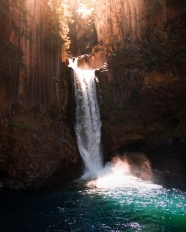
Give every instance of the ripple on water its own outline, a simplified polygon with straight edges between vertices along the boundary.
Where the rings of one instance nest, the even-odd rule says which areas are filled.
[[[124,231],[129,232],[134,232],[138,231],[147,232],[186,232],[186,193],[175,189],[166,189],[160,186],[150,183],[137,181],[136,186],[134,181],[131,185],[127,184],[122,186],[113,188],[97,187],[95,182],[74,182],[61,189],[49,191],[43,191],[35,193],[25,193],[16,197],[15,193],[7,194],[0,200],[1,206],[1,213],[0,217],[1,223],[1,231],[6,232],[13,231],[36,232],[66,232],[70,231],[79,232],[120,232]],[[9,195],[13,194],[14,198]]]
[[[123,185],[120,187],[112,188],[108,187],[98,188],[93,189],[91,188],[86,191],[89,194],[96,193],[102,196],[106,204],[110,202],[114,210],[111,208],[112,212],[114,216],[118,222],[115,224],[119,226],[119,231],[130,227],[130,229],[125,231],[179,231],[186,231],[186,197],[185,193],[175,189],[166,189],[161,186],[155,185],[151,183],[135,180],[135,181],[139,182],[134,185],[135,183]],[[88,186],[93,185],[97,185],[94,183],[89,181]],[[118,212],[117,217],[113,213]]]

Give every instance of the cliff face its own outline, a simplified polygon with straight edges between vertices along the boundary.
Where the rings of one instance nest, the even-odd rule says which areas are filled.
[[[120,147],[135,141],[140,141],[144,143],[154,143],[176,137],[181,139],[186,134],[186,105],[185,60],[186,56],[185,49],[186,34],[184,29],[186,25],[185,17],[186,1],[173,1],[159,0],[148,1],[142,0],[138,1],[132,0],[102,1],[97,0],[95,6],[95,12],[94,16],[98,39],[105,47],[109,56],[108,63],[108,70],[98,73],[100,83],[101,95],[101,107],[103,138],[103,143],[107,152],[114,148]],[[181,163],[186,163],[182,153]]]
[[[29,1],[19,1],[22,2],[21,6],[13,5],[12,1],[9,1],[9,5],[7,4],[6,8],[14,7],[13,11],[16,11],[7,25],[8,20],[4,12],[1,12],[2,16],[5,20],[2,20],[2,25],[1,30],[6,32],[5,35],[1,35],[1,40],[9,44],[4,52],[7,54],[2,54],[3,58],[1,62],[4,66],[1,70],[1,87],[5,90],[0,92],[9,91],[9,95],[13,93],[9,100],[7,98],[8,103],[4,102],[6,93],[1,94],[1,110],[5,109],[9,110],[12,104],[18,102],[26,107],[31,107],[36,104],[51,105],[49,104],[59,102],[61,96],[60,85],[61,66],[60,62],[61,58],[61,52],[60,48],[56,49],[52,49],[49,43],[48,38],[50,31],[50,20],[53,20],[52,12],[48,5],[48,1],[44,0],[35,1],[35,0]],[[6,53],[12,53],[10,56]],[[13,14],[10,10],[9,14]]]
[[[173,135],[179,135],[178,127],[181,127],[180,123],[184,120],[183,112],[185,108],[185,82],[184,78],[185,74],[185,19],[185,2],[179,1],[145,1],[141,0],[135,1],[101,1],[97,0],[95,6],[95,23],[99,40],[106,48],[109,55],[108,66],[108,71],[99,74],[100,86],[101,84],[103,129],[106,131],[107,137],[113,141],[113,146],[124,143],[128,140],[132,139],[143,139],[155,135],[156,138],[162,135],[163,131],[171,130],[166,134]],[[174,131],[167,127],[171,120],[176,121]],[[178,118],[181,114],[183,118]],[[183,130],[180,134],[184,135]],[[160,135],[155,134],[160,133]]]
[[[95,6],[95,22],[98,36],[98,40],[101,41],[109,47],[112,52],[125,45],[128,40],[135,42],[140,39],[143,32],[148,27],[152,28],[157,27],[161,30],[164,22],[167,18],[167,12],[166,1],[164,0],[160,1],[156,0],[149,1],[141,0],[137,1],[133,0],[129,0],[121,1],[123,0],[109,1],[101,1],[97,0]]]
[[[7,120],[1,125],[0,138],[1,136],[0,146],[1,150],[0,157],[0,173],[1,181],[4,187],[17,188],[30,188],[28,189],[60,185],[66,182],[74,179],[80,176],[82,172],[82,168],[80,156],[78,155],[78,151],[75,140],[71,133],[70,129],[64,124],[61,121],[53,120],[49,117],[45,117],[43,114],[36,112],[37,113],[32,112],[26,114],[22,113],[17,116],[12,118],[11,121]]]
[[[51,10],[48,4],[49,0],[29,0],[13,1],[1,1],[1,5],[0,14],[1,18],[0,27],[1,32],[0,37],[0,128],[0,183],[2,180],[3,185],[16,188],[33,187],[61,183],[79,176],[81,171],[81,161],[75,140],[75,136],[72,132],[73,123],[71,120],[71,88],[70,73],[65,65],[61,61],[61,46],[64,42],[59,35],[59,28],[56,12]]]

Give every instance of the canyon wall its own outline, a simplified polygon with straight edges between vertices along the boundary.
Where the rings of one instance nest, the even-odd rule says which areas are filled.
[[[157,27],[161,30],[167,18],[167,8],[165,0],[151,0],[137,0],[139,1],[131,0],[101,1],[97,0],[95,4],[95,23],[97,30],[98,40],[103,42],[107,46],[109,47],[111,51],[115,51],[119,49],[125,45],[128,41],[135,42],[141,39],[141,36],[144,30],[145,30],[149,27],[153,28]]]
[[[186,51],[185,45],[186,37],[185,28],[186,24],[185,17],[186,1],[181,1],[155,0],[151,1],[147,0],[115,0],[117,1],[96,0],[94,17],[99,42],[104,45],[108,55],[108,65],[107,70],[101,70],[97,73],[100,83],[100,89],[101,93],[100,104],[102,119],[103,142],[107,155],[112,149],[124,147],[128,144],[133,143],[140,145],[157,143],[178,139],[180,143],[180,148],[184,146],[184,151],[177,151],[177,159],[183,168],[186,162],[184,157],[185,151],[184,140],[182,140],[186,133],[186,86],[185,77],[186,73],[185,66]],[[163,158],[172,162],[170,157],[164,155],[159,163],[164,163]],[[163,168],[172,169],[174,172],[174,167],[168,168],[167,166]],[[170,156],[172,152],[169,151]]]
[[[70,71],[61,61],[61,46],[64,46],[65,41],[60,37],[58,19],[55,11],[52,11],[48,4],[49,0],[29,0],[13,1],[0,1],[1,6],[0,13],[1,20],[0,25],[0,101],[0,181],[5,187],[24,188],[28,188],[44,186],[55,184],[63,183],[80,175],[81,171],[81,159],[76,144],[75,135],[73,131],[73,122],[71,116],[71,104],[70,103],[73,98],[70,75]]]
[[[25,107],[29,108],[37,104],[40,105],[49,105],[58,102],[62,99],[61,94],[62,96],[60,85],[61,81],[60,79],[62,71],[61,58],[61,48],[52,48],[50,45],[49,36],[52,30],[51,26],[53,26],[51,21],[54,20],[54,14],[49,7],[47,0],[38,0],[40,1],[31,0],[29,1],[22,1],[22,6],[13,5],[15,13],[9,12],[12,16],[12,19],[8,20],[6,13],[2,12],[1,31],[5,31],[5,35],[1,34],[1,40],[6,41],[9,45],[2,55],[1,64],[1,88],[2,88],[0,101],[1,103],[1,110],[10,110],[13,103],[20,103]],[[9,5],[6,6],[8,9],[12,7],[12,1],[9,1]],[[11,53],[11,48],[18,51],[13,51],[10,58],[7,53]]]

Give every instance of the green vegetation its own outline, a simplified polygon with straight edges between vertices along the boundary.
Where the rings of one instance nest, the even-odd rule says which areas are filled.
[[[70,45],[70,39],[68,36],[69,31],[69,27],[68,25],[72,20],[71,21],[72,16],[69,9],[68,1],[66,0],[57,0],[59,1],[53,0],[48,0],[48,4],[51,9],[51,15],[49,15],[49,16],[51,20],[48,25],[48,29],[50,32],[48,36],[47,35],[46,40],[48,43],[52,48],[56,48],[60,46],[63,41],[66,48],[67,49],[68,49]],[[61,36],[61,40],[60,38]]]
[[[171,32],[163,33],[156,32],[149,28],[143,31],[142,38],[142,42],[138,46],[134,46],[129,42],[127,42],[124,48],[119,51],[110,58],[110,64],[115,63],[113,60],[118,60],[118,64],[129,68],[133,67],[137,67],[146,71],[151,71],[156,70],[154,71],[162,72],[167,64],[184,65],[186,61],[186,46],[184,42],[184,36],[186,32],[186,28],[176,28],[175,26],[175,30]]]
[[[65,42],[62,38],[60,34],[59,16],[55,12],[51,12],[46,16],[47,24],[46,22],[47,27],[45,35],[45,44],[53,50],[59,50],[61,48],[62,44],[62,42]]]
[[[111,64],[122,66],[129,69],[134,68],[138,68],[145,71],[149,72],[153,71],[162,72],[168,67],[180,67],[185,65],[186,61],[186,47],[185,43],[186,27],[185,22],[186,4],[186,0],[169,0],[167,3],[170,8],[173,6],[177,8],[173,10],[176,12],[162,24],[163,28],[159,31],[157,26],[152,24],[144,28],[141,32],[137,41],[130,41],[130,34],[126,32],[125,36],[122,40],[126,42],[122,50],[119,48],[111,57]],[[152,18],[153,20],[156,12],[162,13],[161,12],[163,2],[160,0],[152,0],[154,1],[147,0],[147,7],[152,14]],[[173,11],[168,8],[167,10]]]

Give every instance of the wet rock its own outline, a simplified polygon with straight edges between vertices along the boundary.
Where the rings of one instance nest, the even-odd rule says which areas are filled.
[[[0,137],[1,135],[0,148],[0,171],[3,174],[1,178],[4,187],[17,188],[38,188],[46,186],[50,186],[59,185],[71,180],[79,177],[82,172],[82,162],[76,144],[76,140],[71,133],[70,129],[66,126],[64,129],[64,125],[42,115],[35,116],[25,115],[13,118],[13,123],[9,122],[9,127],[1,127]]]
[[[92,51],[89,55],[87,54],[83,55],[79,57],[78,58],[78,67],[85,70],[88,69],[99,69],[104,65],[107,60],[107,56],[102,45],[95,45],[97,46],[93,47]]]

